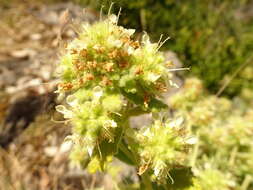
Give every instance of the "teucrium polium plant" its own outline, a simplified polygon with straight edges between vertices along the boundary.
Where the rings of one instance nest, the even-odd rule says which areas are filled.
[[[72,127],[72,135],[66,139],[73,142],[72,150],[70,156],[72,162],[83,167],[87,167],[90,171],[105,170],[108,163],[115,157],[129,164],[135,165],[138,169],[138,174],[145,177],[147,187],[150,180],[162,182],[170,175],[170,170],[177,166],[183,165],[185,154],[192,140],[187,134],[182,124],[181,119],[171,120],[164,120],[159,117],[159,112],[166,110],[167,106],[160,99],[161,93],[167,91],[171,83],[170,65],[166,63],[163,56],[158,50],[162,43],[151,43],[148,36],[144,34],[141,41],[135,41],[132,35],[136,32],[132,29],[126,29],[117,25],[118,17],[114,15],[110,15],[107,19],[98,22],[92,25],[85,23],[80,25],[80,32],[77,38],[67,45],[59,66],[59,72],[61,80],[57,92],[66,97],[66,105],[59,105],[55,108],[63,114],[65,119],[71,123]],[[132,128],[129,124],[129,118],[133,116],[137,116],[145,113],[152,113],[153,117],[153,123],[149,126],[144,126],[140,129]]]

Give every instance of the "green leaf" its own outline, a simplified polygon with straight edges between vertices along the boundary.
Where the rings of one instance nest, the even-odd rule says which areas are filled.
[[[168,105],[162,102],[162,101],[155,98],[151,98],[150,102],[149,103],[149,107],[153,112],[160,111],[163,109],[167,109],[168,107]]]
[[[144,100],[143,97],[139,96],[141,95],[130,93],[128,93],[123,90],[121,90],[121,93],[130,101],[135,104],[139,105],[143,105]]]
[[[129,158],[128,157],[123,151],[119,149],[117,154],[115,156],[121,161],[129,165],[133,165],[134,166],[135,165],[133,161]]]

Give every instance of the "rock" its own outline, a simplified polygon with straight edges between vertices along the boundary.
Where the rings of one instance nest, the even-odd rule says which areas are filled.
[[[34,121],[35,117],[43,111],[45,111],[49,109],[52,104],[54,105],[54,101],[55,95],[54,93],[39,95],[35,92],[31,90],[28,95],[25,96],[21,98],[19,98],[12,103],[10,104],[3,126],[1,127],[0,134],[0,146],[5,147],[6,147],[11,143],[13,139],[17,136],[26,128],[27,128],[30,123]]]
[[[3,67],[0,67],[0,89],[5,87],[9,85],[11,85],[15,83],[15,73],[7,68]]]
[[[176,53],[172,51],[165,51],[164,54],[164,56],[167,62],[168,60],[172,61],[173,65],[173,68],[181,68],[183,66]]]
[[[43,36],[39,33],[33,33],[35,34],[31,34],[30,37],[31,40],[40,40],[42,37]]]
[[[17,50],[10,52],[10,54],[12,57],[21,59],[30,58],[34,57],[37,53],[37,52],[31,49],[27,49],[29,48],[25,49]]]

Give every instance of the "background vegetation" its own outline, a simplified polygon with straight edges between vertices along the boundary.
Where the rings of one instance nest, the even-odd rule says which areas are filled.
[[[153,40],[158,40],[161,34],[165,36],[170,36],[171,40],[165,44],[164,49],[169,49],[175,51],[182,61],[185,67],[190,67],[191,71],[187,74],[197,76],[202,79],[206,87],[212,92],[217,92],[221,85],[243,64],[250,58],[253,47],[253,29],[252,25],[253,23],[252,2],[247,0],[224,0],[226,1],[215,0],[211,1],[207,0],[194,0],[190,1],[186,0],[179,1],[175,0],[141,0],[137,1],[131,0],[115,0],[114,11],[117,12],[122,6],[122,18],[119,24],[132,28],[136,28],[140,31],[145,30],[151,35]],[[239,94],[243,87],[252,88],[252,82],[253,70],[252,66],[249,66],[240,72],[225,91],[225,95],[233,96]],[[106,0],[102,1],[79,1],[84,4],[89,3],[99,9],[101,4],[105,4],[106,10],[111,1]],[[251,59],[248,65],[252,65]]]
[[[122,8],[119,25],[129,28],[135,28],[140,34],[144,29],[150,35],[152,42],[157,42],[163,33],[163,38],[170,36],[170,40],[165,43],[161,50],[175,52],[184,67],[191,67],[189,71],[177,72],[179,84],[183,84],[175,95],[169,94],[166,99],[169,106],[169,114],[164,116],[173,119],[183,118],[180,123],[193,137],[197,137],[198,141],[186,156],[184,165],[171,169],[170,174],[175,183],[168,179],[166,187],[153,184],[153,189],[194,190],[253,190],[253,145],[252,141],[253,131],[253,61],[252,57],[253,43],[253,1],[247,0],[114,0],[114,5],[111,12],[116,13]],[[67,7],[75,20],[81,21],[82,6],[87,8],[86,15],[88,21],[98,20],[101,6],[104,5],[103,11],[106,15],[111,0],[10,0],[0,0],[0,146],[0,189],[16,190],[23,189],[62,189],[66,190],[83,189],[95,189],[99,187],[103,189],[140,189],[140,179],[133,168],[116,162],[108,167],[107,173],[88,174],[86,170],[72,167],[69,161],[69,145],[64,143],[64,138],[71,133],[70,126],[64,125],[62,116],[55,112],[54,106],[60,102],[54,95],[55,86],[54,67],[58,60],[58,50],[57,37],[61,27],[60,18]],[[75,33],[70,26],[62,34],[63,41],[69,41],[75,37]],[[231,81],[221,94],[216,93],[233,77]],[[145,117],[139,119],[141,126],[147,121]]]

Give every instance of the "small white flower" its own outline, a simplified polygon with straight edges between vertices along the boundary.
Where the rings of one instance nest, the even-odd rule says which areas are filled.
[[[67,119],[73,118],[73,112],[65,108],[66,107],[62,105],[58,105],[57,107],[56,105],[56,110],[64,115],[64,118]]]
[[[90,157],[92,156],[93,151],[94,147],[92,146],[87,146],[87,150]]]
[[[66,141],[62,143],[60,147],[60,151],[61,153],[65,153],[71,150],[73,143],[72,141]]]
[[[148,77],[147,75],[149,81],[154,82],[158,79],[159,79],[161,75],[158,75],[152,72],[148,73]]]
[[[117,123],[116,122],[112,120],[111,123],[111,127],[115,128],[116,126],[117,128]]]
[[[96,86],[96,88],[95,86],[93,90],[95,99],[99,100],[98,99],[103,95],[103,90],[100,86]]]
[[[120,48],[123,44],[123,42],[122,41],[117,39],[113,36],[109,36],[107,39],[107,43],[113,46],[113,47]]]
[[[172,128],[176,127],[176,128],[181,126],[183,124],[184,118],[182,117],[180,117],[174,120],[169,123],[169,126]]]
[[[94,51],[95,50],[98,50],[100,46],[96,44],[96,45],[93,46]]]
[[[142,54],[142,50],[139,48],[135,49],[135,50],[133,54],[135,56],[141,56]]]
[[[116,128],[117,127],[117,123],[113,120],[107,120],[104,125],[106,126],[104,127],[109,127]]]
[[[150,128],[148,128],[144,131],[143,136],[149,137],[150,136],[151,136]]]
[[[66,101],[70,106],[74,107],[78,105],[78,101],[76,97],[73,95],[69,95],[68,97],[67,95]]]
[[[127,52],[129,55],[133,54],[135,50],[134,49],[133,47],[129,46],[127,48]]]
[[[157,168],[157,166],[154,170],[154,174],[157,178],[158,177],[160,172],[160,168]]]
[[[197,143],[198,141],[199,140],[195,137],[192,137],[188,139],[185,141],[186,143],[192,145]]]
[[[78,50],[85,49],[87,48],[87,44],[84,43],[84,42],[77,39],[76,39],[70,43],[67,47],[66,49],[69,50],[73,50],[74,49]]]
[[[110,23],[115,24],[117,24],[118,19],[116,15],[110,15],[108,19]]]
[[[135,33],[135,29],[125,29],[125,33],[130,36],[134,34]]]
[[[154,174],[157,178],[158,177],[160,173],[166,166],[166,164],[160,160],[158,160],[155,166],[154,170]]]
[[[151,44],[149,36],[148,37],[147,33],[143,33],[145,34],[142,36],[142,43],[145,45],[150,45]]]
[[[172,87],[179,88],[179,87],[176,83],[171,80],[169,80],[169,83]]]
[[[122,46],[123,42],[120,40],[115,40],[113,43],[114,46],[118,48]]]

